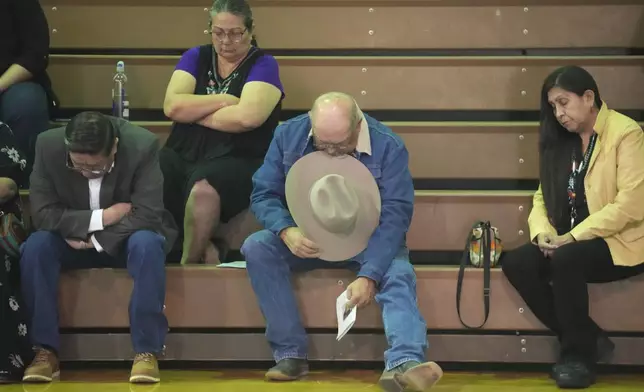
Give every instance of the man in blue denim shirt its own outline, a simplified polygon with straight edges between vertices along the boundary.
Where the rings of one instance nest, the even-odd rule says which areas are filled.
[[[352,97],[341,93],[327,93],[317,99],[310,113],[293,118],[278,127],[263,164],[253,177],[254,188],[251,198],[251,209],[265,229],[246,238],[241,250],[245,257],[250,280],[267,324],[267,336],[277,363],[265,376],[272,380],[295,380],[307,374],[307,337],[299,316],[290,278],[291,270],[303,271],[339,265],[318,259],[320,251],[315,243],[305,237],[292,218],[285,201],[285,182],[288,171],[299,158],[317,150],[334,156],[351,154],[367,167],[375,179],[380,191],[381,203],[380,223],[370,238],[366,249],[355,257],[343,263],[343,267],[358,270],[358,277],[348,288],[352,305],[364,306],[374,298],[381,307],[386,336],[390,347],[385,353],[385,371],[380,380],[381,387],[389,392],[399,392],[406,388],[413,391],[426,391],[443,376],[440,367],[433,362],[424,362],[427,345],[426,324],[417,307],[415,271],[410,263],[405,238],[413,214],[414,194],[412,179],[408,167],[408,153],[403,141],[386,126],[360,111]]]

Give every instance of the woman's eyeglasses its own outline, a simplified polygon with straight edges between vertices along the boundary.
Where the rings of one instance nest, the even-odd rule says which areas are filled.
[[[225,38],[228,37],[231,42],[235,43],[239,43],[242,39],[244,34],[246,33],[247,29],[241,30],[235,30],[226,32],[226,31],[219,29],[212,29],[211,34],[216,40],[220,42],[224,42]]]

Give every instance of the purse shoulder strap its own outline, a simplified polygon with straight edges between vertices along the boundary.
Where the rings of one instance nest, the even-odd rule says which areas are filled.
[[[475,223],[468,234],[464,252],[462,256],[457,280],[456,303],[458,317],[462,325],[467,328],[476,329],[483,327],[487,321],[489,316],[490,302],[490,277],[491,261],[490,257],[491,247],[491,225],[489,221],[484,222],[480,221]],[[483,272],[484,278],[483,297],[485,317],[483,323],[476,327],[468,325],[462,319],[460,310],[461,296],[463,282],[465,270],[470,262],[470,252],[472,232],[479,227],[482,230],[480,251],[483,253]]]

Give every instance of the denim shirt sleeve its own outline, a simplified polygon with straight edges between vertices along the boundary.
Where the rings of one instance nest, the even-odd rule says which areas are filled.
[[[252,178],[253,186],[250,209],[262,226],[277,235],[285,228],[296,226],[292,217],[285,204],[285,179],[286,177],[283,162],[283,146],[282,144],[284,127],[281,125],[276,128],[274,137],[270,145],[262,165],[255,173]]]
[[[370,238],[367,248],[362,255],[364,261],[358,273],[358,277],[366,277],[375,281],[378,285],[395,257],[399,252],[404,243],[406,234],[411,223],[414,206],[414,188],[411,174],[408,167],[409,155],[404,145],[399,145],[385,156],[382,166],[382,172],[379,186],[381,195],[381,213],[379,225]]]

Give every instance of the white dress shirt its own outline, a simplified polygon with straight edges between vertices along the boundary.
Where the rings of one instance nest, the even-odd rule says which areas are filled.
[[[89,191],[89,201],[90,209],[93,211],[91,217],[88,233],[92,233],[103,230],[104,229],[103,222],[103,209],[100,208],[100,193],[103,177],[92,179],[88,179]],[[91,235],[91,240],[95,248],[98,252],[102,252],[103,250],[93,234]]]

